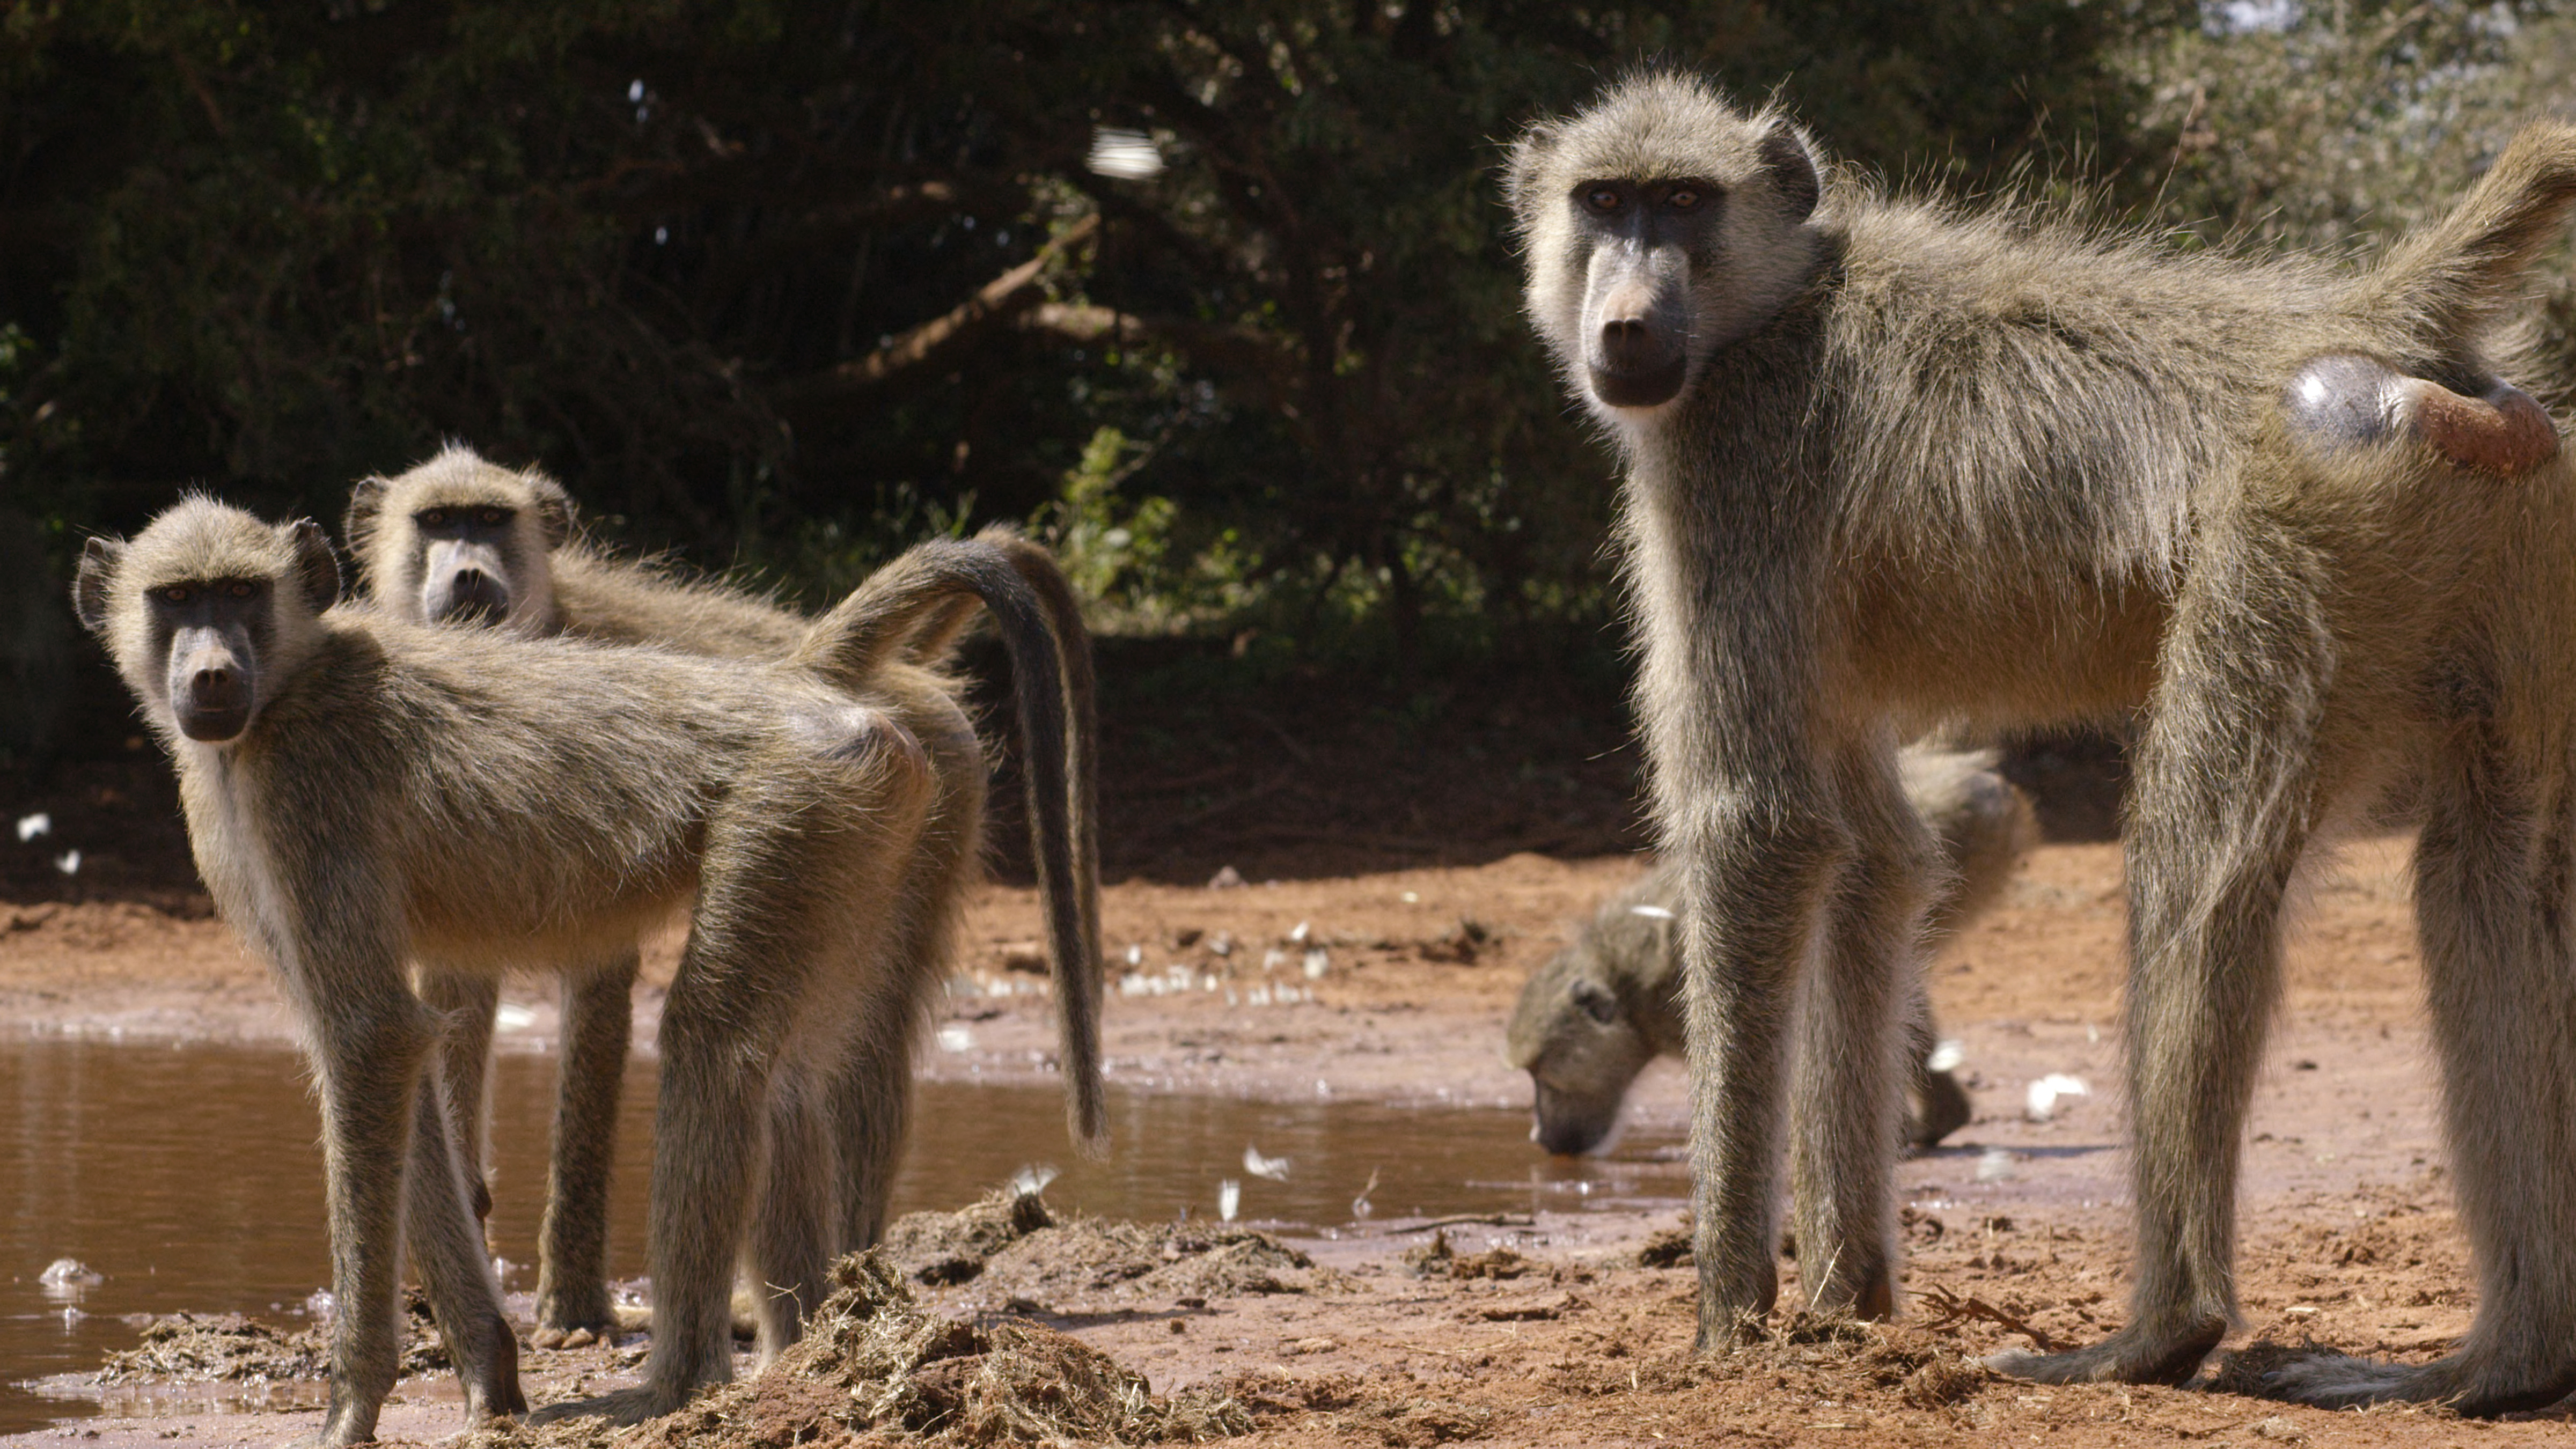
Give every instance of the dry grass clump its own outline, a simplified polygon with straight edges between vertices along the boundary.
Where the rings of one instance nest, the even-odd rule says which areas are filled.
[[[757,1378],[716,1389],[676,1412],[615,1439],[619,1449],[782,1449],[821,1441],[893,1443],[926,1441],[959,1445],[1142,1444],[1203,1441],[1249,1430],[1250,1414],[1232,1397],[1198,1391],[1156,1398],[1144,1377],[1069,1335],[1027,1321],[969,1322],[926,1314],[882,1249],[842,1259],[834,1268],[834,1290],[809,1321],[803,1338]],[[538,1428],[502,1424],[461,1441],[471,1449],[598,1449],[612,1434],[599,1419],[561,1421]]]
[[[308,1329],[287,1335],[237,1314],[204,1315],[181,1312],[156,1319],[142,1330],[137,1347],[111,1353],[91,1381],[108,1386],[154,1383],[261,1382],[325,1378],[328,1370],[328,1348],[321,1335]]]
[[[1210,1223],[1136,1223],[1079,1217],[1057,1219],[1036,1195],[1006,1187],[955,1213],[926,1212],[908,1215],[889,1228],[883,1250],[905,1277],[925,1285],[950,1287],[975,1281],[1017,1299],[1043,1300],[1100,1294],[1181,1299],[1306,1292],[1329,1276],[1305,1255],[1258,1231]]]

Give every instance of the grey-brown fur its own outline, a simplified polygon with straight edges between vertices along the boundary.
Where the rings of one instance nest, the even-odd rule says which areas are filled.
[[[1652,1058],[1686,1052],[1678,930],[1679,874],[1662,865],[1610,898],[1575,939],[1531,975],[1507,1029],[1506,1058],[1534,1081],[1532,1140],[1551,1153],[1576,1154],[1600,1150],[1612,1137],[1628,1088]],[[1908,800],[1939,842],[1943,866],[1922,949],[1929,953],[1990,904],[2037,835],[2030,801],[1993,770],[1993,755],[1909,748],[1899,755]],[[1912,1105],[1904,1140],[1928,1149],[1969,1119],[1969,1100],[1951,1072],[1930,1066],[1938,1032],[1917,970],[1906,1015]]]
[[[1532,320],[1625,464],[1620,529],[1645,658],[1639,690],[1663,849],[1681,871],[1702,1347],[1726,1346],[1773,1306],[1781,1137],[1790,1135],[1796,1230],[1815,1303],[1881,1315],[1896,1306],[1890,1166],[1903,1072],[1903,972],[1936,851],[1900,793],[1891,741],[1940,722],[1984,728],[2143,717],[2127,834],[2133,959],[2128,1021],[2139,1265],[2130,1323],[2096,1348],[2005,1364],[2032,1378],[2180,1381],[2234,1317],[2233,1241],[2238,1140],[2278,980],[2278,905],[2299,860],[2397,784],[2431,799],[2418,876],[2465,900],[2481,852],[2523,872],[2493,886],[2508,907],[2480,940],[2434,904],[2426,945],[2459,962],[2442,1028],[2469,1045],[2445,1059],[2463,1201],[2487,1289],[2461,1356],[2375,1381],[2367,1392],[2496,1409],[2576,1388],[2576,1239],[2567,1232],[2570,1111],[2515,1100],[2501,1062],[2563,1090],[2568,1014],[2538,1007],[2567,989],[2554,927],[2565,764],[2546,679],[2567,652],[2559,582],[2534,539],[2569,537],[2557,462],[2512,479],[2450,462],[2412,425],[2382,431],[2311,481],[2251,460],[2264,437],[2287,438],[2276,399],[2313,357],[2353,353],[2471,400],[2490,395],[2501,362],[2492,333],[2576,194],[2576,130],[2529,127],[2452,213],[2356,274],[2302,259],[2185,254],[2032,216],[1900,201],[1825,168],[1785,117],[1738,109],[1692,78],[1648,74],[1618,83],[1581,115],[1530,127],[1510,161]],[[2530,714],[2507,738],[2497,710]]]
[[[842,1246],[857,1250],[878,1241],[907,1130],[914,1049],[952,966],[956,918],[977,871],[987,782],[982,748],[940,662],[985,601],[956,575],[899,562],[855,598],[919,621],[907,628],[851,627],[834,636],[893,647],[883,654],[831,666],[928,749],[937,789],[904,879],[893,968],[873,989],[835,1085],[830,1117],[843,1145]],[[528,633],[671,647],[710,657],[788,659],[802,647],[813,623],[762,598],[606,553],[569,534],[572,502],[541,472],[503,468],[453,446],[394,479],[367,479],[354,491],[345,526],[372,596],[403,617],[428,619],[441,592],[423,519],[485,514],[495,530],[484,591],[500,602],[487,622]],[[1061,979],[1099,980],[1093,706],[1088,644],[1074,598],[1045,550],[998,531],[962,547],[998,553],[1012,572],[986,578],[1009,588],[996,602],[1014,657],[1042,652],[1053,665],[1021,673],[1035,857]],[[618,964],[567,981],[565,1057],[539,1291],[540,1343],[608,1323],[603,1249],[607,1166],[634,964],[631,947]],[[481,1081],[494,1000],[449,988],[465,1024],[448,1042],[453,1079]],[[1084,1024],[1090,994],[1076,983],[1064,992],[1068,1064],[1097,1033]],[[452,1115],[479,1131],[480,1095],[451,1092]]]
[[[662,1071],[648,1251],[657,1309],[645,1384],[605,1406],[629,1420],[670,1411],[697,1385],[730,1377],[729,1289],[737,1257],[791,1303],[817,1302],[836,1237],[837,1143],[818,1110],[899,937],[902,882],[936,789],[928,756],[885,710],[855,700],[839,662],[880,651],[867,632],[910,633],[920,614],[879,607],[935,572],[1009,571],[993,551],[935,550],[815,626],[794,666],[705,660],[668,652],[415,625],[367,608],[330,607],[338,572],[318,526],[270,527],[240,511],[195,498],[169,509],[130,544],[92,540],[74,590],[80,617],[103,640],[177,768],[195,858],[225,916],[272,964],[299,1018],[322,1101],[335,1294],[331,1403],[319,1441],[333,1447],[367,1440],[398,1363],[398,1223],[429,1288],[476,1419],[520,1408],[513,1350],[429,1074],[440,1023],[404,979],[413,960],[451,972],[586,968],[674,911],[688,910],[691,930],[660,1026]],[[1103,1130],[1095,1048],[1066,1056],[1086,1139]],[[762,1349],[774,1354],[796,1321],[765,1314]]]

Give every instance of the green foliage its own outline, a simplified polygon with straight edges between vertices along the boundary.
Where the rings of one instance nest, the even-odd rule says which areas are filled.
[[[7,489],[60,539],[132,525],[191,483],[269,511],[335,517],[350,479],[421,458],[447,437],[557,472],[609,532],[822,598],[912,538],[1009,517],[1055,528],[1112,628],[1217,631],[1413,669],[1488,653],[1605,648],[1608,459],[1574,424],[1518,313],[1518,275],[1491,169],[1514,131],[1646,57],[1704,69],[1748,95],[1777,88],[1840,156],[1960,189],[2086,165],[2129,185],[2170,148],[2132,122],[2162,96],[2160,41],[2199,12],[2168,0],[1842,0],[1792,7],[1738,0],[1564,6],[1551,0],[959,0],[619,0],[101,0],[10,8],[0,20],[1,314],[17,358],[0,411]],[[1113,176],[1086,163],[1101,126],[1149,137],[1163,169]]]

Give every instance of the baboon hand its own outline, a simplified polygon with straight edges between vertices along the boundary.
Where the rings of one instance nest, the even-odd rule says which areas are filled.
[[[2091,1348],[2048,1354],[2005,1352],[1988,1357],[1985,1366],[2008,1376],[2054,1384],[2097,1382],[2179,1385],[2189,1380],[2227,1331],[2225,1321],[2214,1318],[2187,1324],[2131,1325]]]

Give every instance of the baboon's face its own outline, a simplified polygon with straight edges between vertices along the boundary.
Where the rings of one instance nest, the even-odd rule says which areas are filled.
[[[1642,422],[1683,393],[1706,358],[1758,330],[1805,284],[1817,245],[1804,226],[1821,196],[1816,164],[1795,128],[1772,116],[1746,116],[1693,79],[1664,75],[1626,81],[1573,120],[1535,125],[1515,148],[1508,185],[1527,253],[1527,307],[1573,388],[1606,416],[1625,422]]]
[[[1605,1151],[1613,1144],[1626,1091],[1655,1053],[1635,1024],[1621,995],[1600,969],[1595,955],[1579,946],[1569,948],[1535,974],[1524,990],[1509,1032],[1512,1063],[1530,1072],[1534,1087],[1532,1140],[1551,1154],[1576,1155]]]
[[[517,559],[518,514],[515,509],[489,501],[476,503],[431,502],[413,511],[409,521],[418,547],[418,595],[421,617],[432,623],[497,624],[511,616]]]
[[[551,581],[546,558],[569,533],[570,501],[560,488],[541,474],[502,468],[454,446],[395,479],[368,478],[354,489],[344,523],[353,548],[365,564],[369,590],[380,606],[399,617],[432,624],[509,625],[530,632],[544,632],[552,623]]]
[[[337,598],[340,573],[328,542],[310,521],[275,530],[238,511],[193,498],[164,513],[130,544],[95,538],[86,546],[75,585],[75,605],[85,625],[104,640],[156,726],[200,743],[226,744],[244,734],[300,657],[314,630],[313,618]]]

